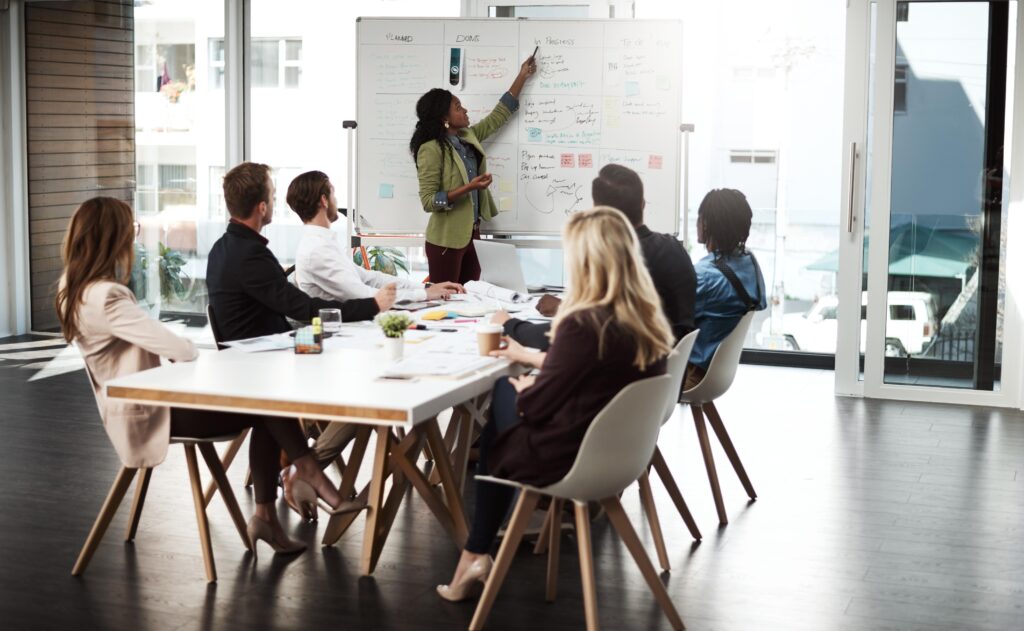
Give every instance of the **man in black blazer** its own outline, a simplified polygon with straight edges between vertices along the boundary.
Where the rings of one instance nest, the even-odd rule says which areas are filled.
[[[609,164],[602,168],[592,183],[592,198],[596,206],[612,206],[625,214],[636,231],[646,266],[661,300],[662,306],[677,341],[695,328],[694,313],[696,285],[696,276],[691,259],[679,241],[671,235],[651,231],[644,223],[643,212],[645,205],[642,181],[637,173],[626,167],[615,164]],[[503,325],[505,334],[525,346],[546,350],[550,343],[547,335],[550,330],[550,323],[539,324],[511,318],[505,312],[498,312],[492,321]],[[552,315],[557,305],[547,307],[552,311],[546,314],[541,304],[537,307],[546,315]]]
[[[223,341],[232,341],[292,330],[285,316],[307,323],[323,308],[341,309],[344,321],[368,320],[391,306],[395,299],[395,284],[388,285],[373,298],[333,301],[312,298],[288,282],[281,265],[267,246],[268,241],[259,231],[272,221],[275,195],[274,186],[268,165],[245,162],[233,168],[225,175],[223,184],[225,200],[231,217],[225,233],[214,245],[209,253],[206,279],[210,301]]]

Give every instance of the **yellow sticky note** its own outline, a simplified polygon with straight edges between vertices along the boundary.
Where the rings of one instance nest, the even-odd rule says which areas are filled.
[[[448,312],[445,310],[438,310],[425,313],[421,317],[422,320],[435,321],[443,320],[448,316]]]
[[[502,193],[511,193],[513,190],[513,183],[506,179],[502,179],[499,183],[499,191]]]
[[[513,207],[512,197],[501,197],[499,201],[499,208],[500,212],[511,211]]]

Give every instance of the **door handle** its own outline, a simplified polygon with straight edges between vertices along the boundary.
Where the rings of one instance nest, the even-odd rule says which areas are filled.
[[[847,232],[852,234],[853,230],[854,207],[856,174],[856,163],[857,157],[856,142],[852,142],[850,148],[850,168],[848,210],[848,219]]]

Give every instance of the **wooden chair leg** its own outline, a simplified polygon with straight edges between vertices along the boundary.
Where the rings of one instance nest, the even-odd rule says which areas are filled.
[[[116,477],[75,563],[71,572],[72,576],[79,576],[85,571],[93,555],[96,550],[134,477],[137,469],[122,467]]]
[[[208,582],[216,582],[216,570],[213,555],[208,522],[204,503],[203,491],[199,474],[195,445],[194,443],[183,443],[193,495],[197,521],[207,578]]]
[[[716,434],[724,450],[747,493],[749,498],[753,500],[757,498],[756,493],[720,416],[713,402],[705,403],[703,408],[708,420]]]
[[[645,471],[638,480],[639,486],[641,503],[645,512],[654,542],[660,565],[665,572],[671,570],[661,526],[657,511],[649,478],[649,474]]]
[[[558,571],[561,536],[561,515],[563,500],[552,498],[549,514],[550,522],[546,530],[549,540],[546,585],[546,602],[554,602],[557,596]]]
[[[140,472],[136,482],[136,489],[131,509],[129,521],[125,533],[125,542],[132,542],[136,535],[152,472],[152,468],[144,468]]]
[[[637,564],[655,597],[665,614],[674,629],[680,630],[685,628],[683,622],[669,596],[654,567],[650,561],[618,498],[613,496],[601,501],[607,513],[609,520],[620,536]]]
[[[198,447],[210,471],[214,482],[226,506],[246,549],[252,551],[253,543],[249,540],[246,522],[240,510],[224,469],[213,445],[208,443],[199,443]]]
[[[574,506],[576,529],[584,602],[586,625],[587,631],[595,631],[599,628],[592,550],[589,509],[586,502],[574,502]]]
[[[233,440],[229,443],[221,460],[225,471],[229,468],[249,432],[249,429],[245,429]],[[208,506],[211,501],[216,488],[214,481],[211,481],[207,486],[204,495],[204,506]]]
[[[539,499],[539,494],[524,489],[521,493],[495,561],[484,587],[475,612],[469,626],[470,631],[482,631],[484,625],[520,543],[527,525]]]
[[[728,518],[725,509],[713,456],[702,411],[700,405],[691,405],[691,410],[708,476],[720,524],[724,525],[728,524]]]
[[[550,535],[551,533],[550,526],[554,513],[555,503],[553,498],[545,515],[545,518],[535,545],[533,552],[536,555],[544,554],[549,548]]]
[[[656,447],[652,460],[652,464],[654,468],[674,503],[679,513],[694,539],[700,541],[702,536],[696,524],[694,519],[687,506],[671,472],[668,467],[660,450]]]

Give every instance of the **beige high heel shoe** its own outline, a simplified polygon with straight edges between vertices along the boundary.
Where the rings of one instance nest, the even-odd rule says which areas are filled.
[[[465,572],[458,583],[450,585],[438,585],[436,591],[443,599],[453,602],[458,602],[479,595],[488,577],[493,565],[493,561],[489,555],[474,561]]]
[[[291,495],[293,500],[301,509],[300,515],[305,516],[309,514],[313,515],[312,520],[316,520],[316,510],[319,499],[319,506],[326,512],[332,516],[361,510],[366,507],[366,503],[352,499],[347,500],[343,499],[337,506],[331,506],[325,501],[319,498],[313,486],[304,480],[297,478],[291,482]]]
[[[283,541],[275,540],[273,534],[273,530],[269,522],[267,522],[254,515],[249,520],[247,526],[247,533],[252,545],[252,550],[255,558],[256,554],[257,541],[261,540],[267,543],[277,554],[296,554],[302,552],[306,549],[306,545],[302,542],[291,540],[286,537]]]

